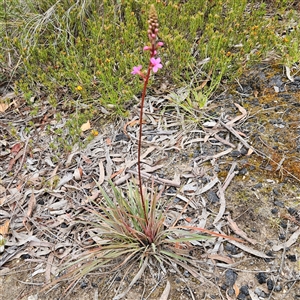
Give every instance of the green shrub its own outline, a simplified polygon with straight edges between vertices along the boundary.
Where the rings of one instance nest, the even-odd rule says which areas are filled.
[[[189,85],[194,89],[201,85],[208,78],[207,84],[195,95],[195,100],[201,107],[217,88],[222,78],[232,79],[239,76],[247,66],[262,59],[273,49],[280,58],[280,62],[290,65],[299,60],[299,39],[298,28],[282,37],[281,33],[286,26],[283,21],[279,20],[277,15],[266,17],[268,5],[264,2],[254,1],[249,4],[246,0],[237,1],[233,0],[218,1],[196,0],[182,1],[118,0],[86,1],[62,0],[58,1],[26,0],[2,0],[3,4],[0,9],[2,54],[0,58],[0,63],[4,71],[1,80],[15,75],[17,90],[29,95],[44,94],[52,106],[56,107],[58,102],[63,99],[68,107],[76,107],[78,111],[89,114],[98,113],[95,107],[102,105],[118,113],[125,113],[124,104],[140,91],[140,82],[133,79],[130,73],[132,66],[142,63],[147,64],[147,58],[140,52],[145,41],[143,33],[147,27],[147,11],[150,4],[155,2],[161,23],[159,37],[166,45],[162,50],[162,60],[164,67],[156,82],[167,81],[178,86]],[[284,10],[290,4],[275,0],[274,5],[286,20],[297,20],[293,10],[287,15]],[[82,117],[82,124],[88,118]]]

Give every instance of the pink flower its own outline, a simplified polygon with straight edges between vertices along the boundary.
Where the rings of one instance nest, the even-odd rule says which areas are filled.
[[[150,60],[151,63],[153,68],[153,72],[155,73],[159,70],[157,69],[160,69],[162,68],[161,59],[159,58],[155,59],[157,58],[152,57]]]
[[[162,42],[158,42],[157,45],[157,47],[161,47],[165,44]]]
[[[149,46],[144,46],[143,50],[146,51],[148,51],[149,49],[149,51],[153,48]]]
[[[134,70],[130,73],[134,75],[136,74],[141,75],[142,74],[141,69],[142,69],[142,65],[138,65],[140,66],[134,66],[133,69]]]

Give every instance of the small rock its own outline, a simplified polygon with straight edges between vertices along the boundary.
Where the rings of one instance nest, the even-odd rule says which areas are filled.
[[[248,150],[247,149],[243,147],[240,151],[240,152],[242,155],[246,155],[248,152]]]
[[[190,273],[189,272],[185,270],[183,274],[186,278],[190,277]]]
[[[267,284],[268,290],[273,290],[274,286],[274,281],[271,279],[267,279]]]
[[[272,210],[271,208],[271,213],[275,215],[277,214],[279,210],[277,208],[273,208]]]
[[[279,189],[274,188],[273,191],[274,195],[279,196],[280,194],[281,193],[277,190]]]
[[[225,275],[226,285],[230,287],[232,287],[237,279],[238,276],[236,272],[230,269],[228,269],[227,271],[226,269]]]
[[[280,285],[276,285],[274,289],[276,292],[280,292],[282,289]]]
[[[229,252],[233,255],[236,255],[238,252],[238,248],[235,246],[229,243],[228,242],[225,246],[225,250]]]
[[[243,285],[242,287],[241,285],[240,292],[241,293],[247,296],[249,295],[249,289],[247,285]]]
[[[296,216],[298,213],[296,209],[294,208],[290,208],[292,207],[288,208],[288,213],[293,216]]]
[[[239,170],[239,175],[244,175],[248,172],[247,168],[243,168]]]
[[[239,300],[246,300],[246,296],[247,297],[245,294],[241,293],[240,292],[237,298]]]
[[[292,262],[296,262],[297,260],[296,255],[287,255],[287,258]]]
[[[287,227],[287,222],[283,220],[281,220],[280,225],[283,229],[286,229]]]
[[[129,141],[129,139],[127,135],[123,133],[119,133],[121,134],[116,135],[115,140],[115,142],[122,141],[120,140]]]
[[[258,272],[260,273],[256,274],[256,277],[260,285],[261,284],[266,283],[267,279],[267,277],[266,273],[262,272]]]
[[[241,152],[237,150],[233,150],[230,154],[230,156],[235,157],[240,157],[241,156]]]
[[[207,197],[209,201],[213,203],[217,203],[219,202],[219,198],[215,192],[211,190],[207,193]]]
[[[284,208],[284,203],[281,201],[275,200],[274,202],[274,206],[275,205],[279,207]]]
[[[177,191],[175,187],[170,187],[167,191],[167,193],[171,193],[172,194],[176,193],[176,191]]]
[[[280,240],[285,240],[286,236],[284,234],[280,234],[279,237]]]
[[[262,290],[258,288],[255,288],[254,293],[260,297],[260,296],[262,292]]]
[[[258,183],[254,185],[253,188],[253,189],[257,189],[262,187],[262,183]]]
[[[227,291],[228,296],[230,296],[230,297],[234,295],[235,295],[235,291],[231,286]]]
[[[254,291],[255,294],[262,298],[266,298],[267,296],[267,294],[265,292],[258,288],[257,287]]]

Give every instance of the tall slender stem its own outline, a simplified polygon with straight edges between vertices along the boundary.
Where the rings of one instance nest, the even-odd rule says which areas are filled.
[[[147,73],[144,79],[144,84],[142,92],[141,102],[140,107],[139,128],[138,149],[138,160],[137,164],[139,181],[139,186],[140,194],[144,212],[146,223],[147,226],[148,224],[147,212],[143,193],[142,183],[141,168],[141,154],[142,134],[143,114],[145,98],[147,89],[147,87],[151,72],[151,62],[149,62]]]

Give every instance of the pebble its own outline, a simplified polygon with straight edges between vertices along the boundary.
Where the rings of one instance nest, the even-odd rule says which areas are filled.
[[[274,281],[271,279],[267,279],[267,284],[268,290],[273,290],[274,286]]]
[[[227,291],[228,296],[230,296],[230,297],[234,295],[235,295],[235,291],[231,286]]]
[[[277,208],[273,208],[272,210],[271,208],[271,213],[275,215],[277,214],[279,210]]]
[[[242,155],[246,155],[248,152],[248,150],[247,149],[243,147],[240,151],[240,152]]]
[[[284,208],[284,203],[281,201],[275,200],[274,202],[274,206],[275,205],[279,207]]]
[[[276,292],[280,292],[282,289],[280,285],[276,285],[274,289]]]
[[[280,240],[285,240],[286,236],[284,234],[280,234],[279,237]]]
[[[287,258],[292,262],[296,262],[297,260],[296,255],[287,255]]]
[[[296,216],[298,212],[297,211],[295,208],[290,208],[292,207],[288,208],[288,213],[293,216]]]
[[[238,276],[236,272],[230,269],[228,269],[227,271],[226,269],[225,275],[226,285],[230,287],[232,287],[237,279]]]
[[[207,193],[207,197],[209,201],[213,203],[217,203],[219,202],[219,198],[215,192],[211,190]]]
[[[260,285],[261,284],[266,283],[267,279],[267,277],[266,273],[262,272],[259,272],[259,273],[255,275]]]
[[[190,273],[189,272],[185,270],[183,274],[186,278],[190,277]]]
[[[253,188],[253,189],[257,189],[262,187],[263,186],[262,183],[258,183],[254,185]]]
[[[115,142],[121,141],[122,140],[129,141],[129,140],[128,136],[123,133],[116,135],[115,140]]]
[[[249,294],[249,289],[247,285],[243,285],[245,286],[241,286],[240,291],[240,293],[244,294],[246,296],[250,295]]]
[[[248,297],[244,294],[240,292],[237,298],[239,300],[246,300],[246,297]]]
[[[167,192],[173,194],[177,192],[175,191],[177,191],[175,187],[170,187],[167,191]]]
[[[286,229],[287,227],[287,222],[283,220],[281,220],[280,225],[283,229]]]
[[[267,294],[265,292],[258,288],[257,287],[254,291],[254,293],[258,296],[262,298],[266,298],[267,296]]]
[[[238,252],[238,248],[235,246],[229,243],[228,242],[225,246],[225,250],[229,252],[233,255],[236,255]]]
[[[274,195],[279,196],[280,194],[281,193],[277,190],[279,189],[274,188],[273,191]]]
[[[244,175],[248,172],[247,168],[243,168],[239,170],[239,175]]]
[[[231,157],[240,157],[241,156],[241,152],[237,150],[233,150],[230,154]]]

